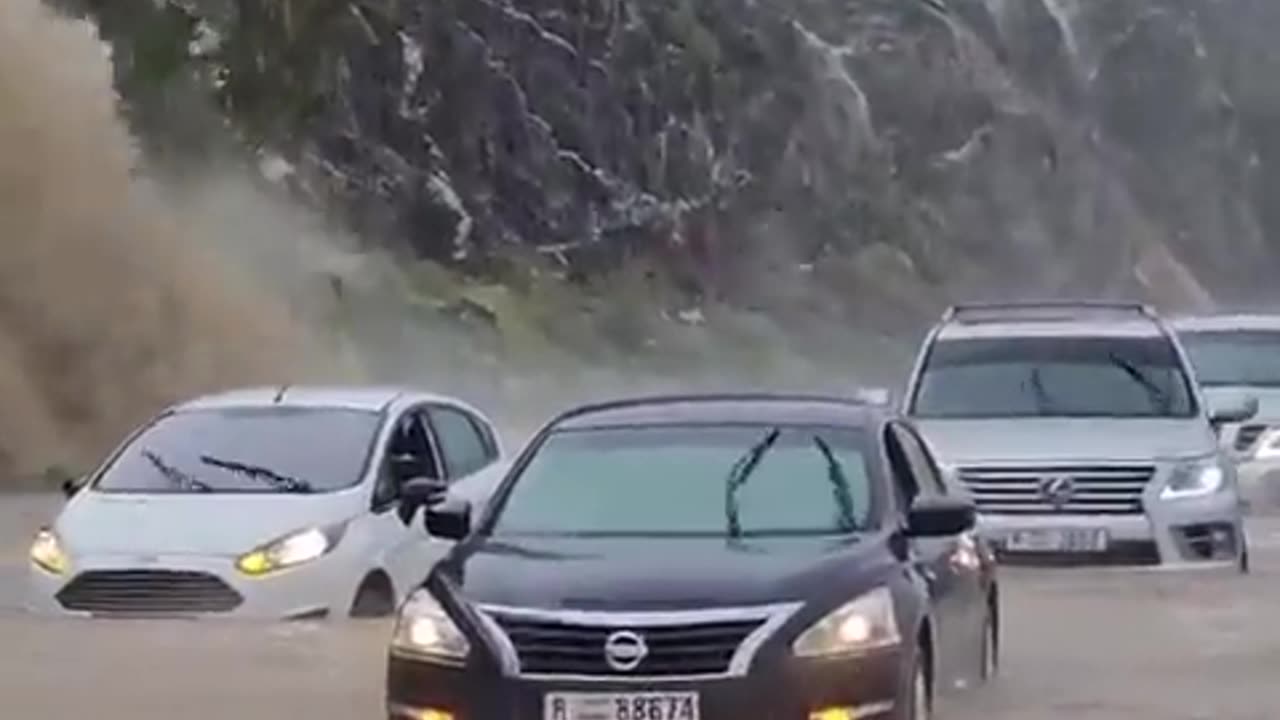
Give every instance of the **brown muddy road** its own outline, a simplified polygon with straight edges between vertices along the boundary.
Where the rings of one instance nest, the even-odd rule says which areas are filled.
[[[1256,573],[1248,577],[1068,570],[1005,570],[1005,643],[1002,675],[995,683],[941,709],[940,720],[1276,720],[1280,715],[1280,624],[1274,620],[1280,600],[1280,520],[1268,519],[1252,523]],[[47,500],[0,497],[0,608],[0,715],[31,720],[61,720],[90,717],[100,720],[279,720],[287,715],[322,720],[380,717],[382,650],[388,629],[384,623],[319,626],[235,626],[220,624],[33,620],[13,610],[22,585],[22,539],[50,506]]]

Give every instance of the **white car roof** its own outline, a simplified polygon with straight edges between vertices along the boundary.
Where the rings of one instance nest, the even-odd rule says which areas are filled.
[[[971,324],[954,322],[943,325],[936,336],[937,340],[992,338],[1015,338],[1036,337],[1040,338],[1157,337],[1162,336],[1162,328],[1150,320],[1113,320],[1105,322],[1082,320],[1018,321],[984,322]]]
[[[1197,331],[1268,330],[1280,331],[1280,314],[1240,313],[1238,314],[1228,314],[1178,317],[1170,320],[1170,324],[1176,331],[1193,332]]]
[[[456,398],[399,386],[349,386],[289,385],[241,388],[200,396],[174,406],[172,410],[181,411],[241,407],[259,407],[275,405],[290,407],[328,407],[383,412],[396,402],[438,402],[460,406],[475,411],[470,405]]]

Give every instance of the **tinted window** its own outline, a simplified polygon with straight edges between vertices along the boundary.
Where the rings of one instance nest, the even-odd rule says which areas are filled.
[[[1194,367],[1199,382],[1206,386],[1223,385],[1280,386],[1280,333],[1263,331],[1197,331],[1180,333],[1180,337]]]
[[[488,448],[476,425],[472,421],[468,415],[455,409],[439,407],[431,409],[431,419],[450,477],[456,477],[468,474],[484,466],[488,461]]]
[[[223,492],[275,492],[306,486],[316,491],[329,491],[353,486],[361,480],[380,422],[379,414],[352,409],[262,408],[185,411],[161,417],[133,439],[101,476],[95,487],[105,491],[188,492],[202,488]]]
[[[895,426],[896,435],[905,454],[905,460],[913,476],[916,480],[917,489],[928,495],[945,495],[946,491],[936,465],[927,447],[916,434],[901,426]]]
[[[768,427],[660,426],[567,431],[553,434],[542,444],[514,484],[494,527],[495,534],[653,535],[727,536],[733,515],[727,501],[728,475],[750,449],[772,432]],[[732,496],[736,501],[738,526],[744,536],[781,535],[835,535],[868,528],[875,522],[877,497],[872,470],[873,445],[860,431],[826,428],[790,428],[780,431],[775,442]]]
[[[933,345],[912,404],[912,414],[924,418],[1073,417],[1192,417],[1198,411],[1173,343],[1164,338],[1064,338],[1004,337],[939,341]]]

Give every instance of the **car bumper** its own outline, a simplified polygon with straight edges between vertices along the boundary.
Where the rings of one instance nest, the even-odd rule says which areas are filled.
[[[188,555],[149,557],[103,555],[73,558],[69,571],[56,576],[29,564],[26,610],[35,614],[92,617],[114,616],[261,619],[310,619],[347,611],[354,595],[355,583],[354,572],[337,556],[327,556],[299,567],[256,578],[243,575],[235,568],[233,557]]]
[[[551,692],[698,692],[700,720],[737,720],[742,717],[763,720],[805,720],[821,710],[842,709],[853,711],[847,717],[871,720],[906,720],[907,663],[896,649],[854,659],[823,661],[790,660],[784,666],[750,673],[742,677],[705,680],[606,681],[538,680],[502,676],[496,669],[446,667],[392,654],[388,661],[387,690],[387,713],[389,720],[420,720],[431,717],[464,720],[576,720],[543,715],[545,698]],[[448,714],[432,716],[428,711]]]
[[[991,541],[1003,560],[1010,562],[1024,561],[1028,563],[1154,565],[1169,569],[1210,569],[1237,565],[1245,544],[1240,497],[1234,493],[1222,492],[1208,497],[1170,501],[1147,498],[1145,514],[1117,515],[1044,514],[1028,515],[983,514],[979,516],[979,531]],[[1107,550],[1099,552],[1046,551],[1042,552],[1015,552],[1007,549],[1007,540],[1016,532],[1047,529],[1103,530],[1108,538]]]

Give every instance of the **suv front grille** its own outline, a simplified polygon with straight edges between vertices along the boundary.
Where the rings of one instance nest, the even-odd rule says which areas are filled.
[[[241,604],[243,597],[216,576],[200,572],[161,570],[111,570],[107,571],[88,571],[77,576],[57,593],[57,600],[65,609],[103,614],[131,614],[144,615],[229,612]]]
[[[1251,449],[1260,437],[1267,429],[1266,425],[1251,424],[1240,427],[1235,437],[1234,446],[1235,450],[1245,452]]]
[[[1142,495],[1155,473],[1152,465],[1092,465],[1088,466],[1016,467],[1012,466],[960,468],[959,477],[970,492],[980,513],[1014,514],[1130,515],[1143,513]],[[1056,487],[1051,487],[1050,480],[1059,479]],[[1060,479],[1069,479],[1065,489]]]
[[[721,675],[729,672],[732,659],[748,636],[765,622],[764,618],[735,619],[659,625],[650,624],[627,627],[612,625],[592,625],[549,618],[533,618],[490,612],[491,616],[510,640],[517,654],[521,673],[526,675],[628,677]],[[629,630],[642,637],[648,651],[636,667],[626,670],[615,669],[606,660],[605,645],[610,635],[619,630]]]

